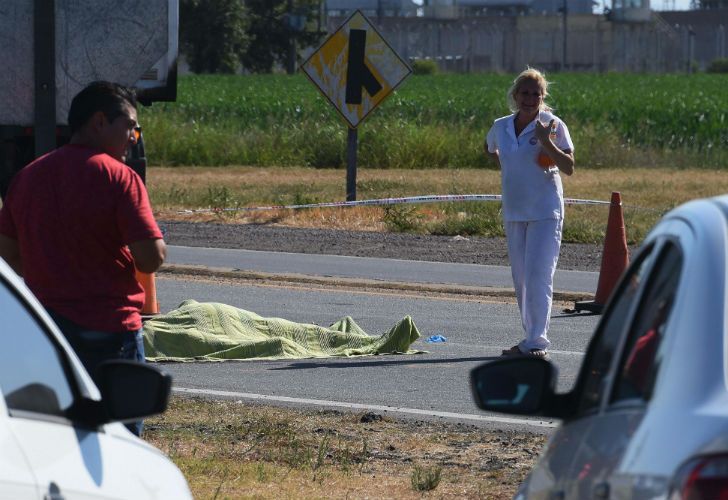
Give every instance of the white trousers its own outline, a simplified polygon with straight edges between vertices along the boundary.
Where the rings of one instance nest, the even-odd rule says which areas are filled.
[[[547,349],[550,344],[547,334],[549,328],[553,289],[553,279],[559,255],[562,233],[563,219],[544,219],[544,220],[520,222],[505,222],[505,229],[512,276],[525,337],[518,347],[525,352],[531,349]]]

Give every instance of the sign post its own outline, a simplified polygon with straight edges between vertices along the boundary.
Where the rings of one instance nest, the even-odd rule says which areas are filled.
[[[358,132],[356,128],[349,128],[347,138],[347,156],[346,154],[347,166],[346,193],[346,201],[356,201],[356,188],[357,164]]]
[[[349,129],[347,139],[347,201],[356,201],[356,172],[358,136],[357,127],[411,72],[410,67],[387,43],[364,15],[360,11],[356,11],[303,63],[302,70],[336,109],[346,122]]]

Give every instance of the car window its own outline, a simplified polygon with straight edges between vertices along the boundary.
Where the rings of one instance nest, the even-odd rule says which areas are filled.
[[[0,279],[0,318],[2,318],[2,349],[0,349],[0,387],[9,410],[20,410],[60,416],[73,404],[73,392],[66,376],[61,355],[42,326],[29,310],[24,302]]]
[[[581,373],[582,379],[579,383],[582,388],[579,395],[578,413],[584,413],[592,411],[598,408],[606,385],[605,381],[623,333],[629,320],[629,315],[642,283],[646,272],[650,267],[652,260],[653,247],[647,247],[641,251],[634,263],[628,268],[626,277],[620,282],[620,288],[608,306],[594,336],[594,340],[590,346]]]
[[[629,400],[645,401],[649,400],[660,363],[657,353],[666,328],[680,279],[683,259],[679,248],[672,243],[667,243],[657,259],[629,332],[618,371],[613,398],[613,402]]]

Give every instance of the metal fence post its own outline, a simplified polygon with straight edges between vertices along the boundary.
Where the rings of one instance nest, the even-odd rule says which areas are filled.
[[[357,157],[358,135],[356,128],[348,128],[347,147],[347,186],[346,201],[356,201],[356,188],[357,166]]]

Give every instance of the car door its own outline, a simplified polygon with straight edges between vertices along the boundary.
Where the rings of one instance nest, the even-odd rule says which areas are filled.
[[[9,426],[7,409],[4,403],[4,399],[0,396],[0,500],[14,500],[37,499],[42,498],[38,491],[36,481],[28,462]]]
[[[37,481],[40,495],[44,498],[97,498],[100,471],[98,445],[94,445],[94,431],[77,429],[64,415],[78,397],[79,391],[71,371],[70,361],[61,347],[54,340],[43,321],[25,299],[22,292],[0,277],[0,315],[3,323],[0,356],[0,386],[7,411],[7,426],[22,450]]]
[[[669,239],[662,239],[654,244],[651,261],[640,278],[640,282],[633,295],[628,293],[624,296],[634,303],[624,318],[623,333],[616,335],[619,340],[609,361],[609,367],[600,381],[601,388],[595,413],[589,418],[590,424],[583,435],[568,476],[563,486],[567,498],[609,499],[613,492],[612,475],[620,462],[644,416],[655,381],[659,374],[660,358],[657,354],[667,327],[682,271],[683,257],[679,244]]]
[[[36,497],[51,500],[72,499],[125,498],[144,499],[168,498],[183,499],[191,498],[188,486],[179,469],[157,449],[135,437],[118,422],[91,427],[79,421],[72,421],[66,416],[75,415],[82,419],[98,407],[89,400],[98,398],[98,392],[80,363],[32,295],[0,259],[0,316],[2,323],[0,330],[0,413],[0,479],[10,479],[9,492],[24,492],[30,472],[35,479]],[[19,493],[8,496],[13,499],[34,498]],[[14,462],[5,469],[5,460]],[[4,490],[0,482],[0,499]],[[85,421],[101,421],[94,418]]]
[[[0,315],[2,319],[0,359],[0,387],[6,411],[2,421],[22,451],[23,456],[35,479],[40,497],[56,500],[60,499],[189,497],[186,483],[179,470],[157,450],[134,437],[119,424],[109,424],[92,428],[69,419],[67,415],[80,413],[74,405],[84,405],[84,397],[95,394],[95,387],[86,384],[87,378],[80,363],[60,337],[56,336],[37,302],[22,284],[6,273],[8,268],[0,260]]]
[[[646,245],[635,258],[608,304],[588,348],[575,386],[571,394],[571,404],[574,408],[574,416],[565,421],[550,439],[540,460],[529,476],[524,492],[529,499],[559,499],[571,497],[577,489],[578,474],[584,474],[584,470],[577,470],[574,478],[574,469],[583,469],[583,464],[579,464],[580,448],[599,414],[612,364],[642,288],[645,278],[653,263],[654,245]]]

